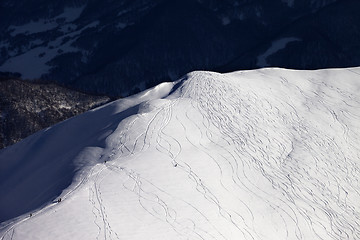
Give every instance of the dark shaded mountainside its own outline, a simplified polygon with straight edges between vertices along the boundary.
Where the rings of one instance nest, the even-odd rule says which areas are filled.
[[[279,66],[287,68],[304,69],[312,69],[331,68],[353,66],[359,66],[360,62],[360,51],[359,47],[360,27],[360,16],[358,13],[360,9],[360,2],[352,1],[338,1],[325,7],[315,13],[311,13],[293,21],[290,25],[286,25],[275,34],[275,39],[285,38],[291,36],[297,39],[287,45],[285,48],[267,57],[268,66]],[[267,41],[263,41],[250,50],[245,52],[225,65],[220,69],[224,71],[232,71],[239,68],[243,69],[261,67],[254,62],[255,56],[259,56],[268,50],[269,45]]]
[[[15,143],[28,136],[44,128],[49,127],[59,122],[86,111],[90,109],[103,104],[109,101],[108,97],[92,96],[81,93],[51,84],[43,84],[26,82],[17,79],[1,77],[0,80],[0,149]]]
[[[18,1],[3,0],[0,4],[0,72],[20,72],[25,79],[40,78],[47,81],[54,81],[65,86],[90,93],[103,94],[114,96],[127,95],[162,82],[174,80],[191,70],[213,70],[222,72],[271,66],[301,69],[360,66],[360,2],[356,0],[225,0],[118,0],[99,1],[93,0],[33,1],[22,0]]]

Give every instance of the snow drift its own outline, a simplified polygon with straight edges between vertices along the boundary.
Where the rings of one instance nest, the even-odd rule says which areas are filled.
[[[174,83],[165,83],[134,96],[114,102],[34,134],[23,141],[0,152],[0,236],[5,239],[233,239],[360,239],[360,227],[360,68],[310,71],[298,71],[279,69],[267,69],[220,74],[211,72],[193,72]]]

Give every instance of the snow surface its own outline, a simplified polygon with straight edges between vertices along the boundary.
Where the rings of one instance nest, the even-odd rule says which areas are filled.
[[[120,22],[118,23],[117,23],[116,27],[119,29],[123,29],[131,25],[133,25],[133,23],[128,23]]]
[[[360,68],[310,71],[296,71],[280,69],[265,69],[221,74],[210,72],[193,72],[174,83],[164,83],[131,97],[119,100],[71,119],[39,132],[0,152],[0,199],[0,239],[257,239],[360,239]]]
[[[5,48],[7,50],[10,45],[8,41],[0,41],[0,49]]]
[[[64,19],[66,23],[67,22],[72,22],[78,19],[82,13],[85,8],[86,5],[82,5],[84,6],[74,7],[66,7],[64,10],[64,12],[56,17],[55,16],[55,20],[62,19]]]
[[[59,25],[54,21],[45,19],[41,19],[37,21],[31,21],[23,25],[19,26],[15,26],[13,25],[9,26],[8,30],[11,31],[11,36],[13,37],[20,34],[24,34],[27,35],[42,32],[48,31],[53,29],[57,27]]]
[[[59,26],[58,21],[59,20],[63,20],[66,22],[70,22],[74,21],[79,18],[85,7],[85,4],[84,6],[78,7],[69,7],[65,8],[63,13],[53,18],[45,19],[40,19],[35,21],[31,21],[25,24],[16,26],[12,25],[8,27],[8,31],[11,31],[10,35],[13,37],[17,35],[22,34],[28,35],[36,33],[48,31],[54,29]]]
[[[222,25],[227,25],[231,23],[231,21],[229,17],[225,16],[223,16],[221,20],[222,20]]]
[[[287,37],[289,38],[283,38],[273,41],[271,46],[266,52],[261,55],[257,57],[257,66],[262,67],[266,67],[271,65],[267,62],[267,58],[280,50],[285,48],[286,47],[288,43],[296,41],[301,41],[301,39],[292,37]]]
[[[31,79],[35,79],[39,78],[43,75],[49,73],[52,67],[49,63],[53,59],[58,56],[66,53],[77,52],[81,51],[77,47],[71,46],[80,36],[82,32],[90,28],[95,28],[99,25],[99,21],[94,21],[80,29],[61,36],[54,40],[49,42],[48,46],[42,46],[36,47],[22,54],[10,58],[0,67],[0,71],[9,72],[17,72],[22,74],[22,78]]]
[[[76,24],[72,24],[73,23],[69,24],[66,24],[60,27],[59,30],[59,31],[63,33],[67,33],[75,31],[77,29],[77,25]]]
[[[283,0],[281,1],[285,3],[289,6],[287,7],[294,7],[295,0]]]

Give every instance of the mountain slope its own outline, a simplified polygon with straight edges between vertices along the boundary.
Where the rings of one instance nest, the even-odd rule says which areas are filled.
[[[207,70],[227,72],[237,70],[273,66],[297,69],[313,69],[335,67],[355,67],[360,65],[360,22],[359,18],[360,4],[358,0],[301,0],[220,0],[132,0],[106,1],[84,0],[40,1],[18,1],[2,0],[0,4],[0,72],[20,72],[24,79],[40,78],[47,81],[54,81],[68,87],[90,93],[102,94],[110,96],[129,95],[165,81],[172,81],[193,70]],[[299,41],[292,41],[273,51],[272,45],[276,42],[293,37]],[[265,61],[258,61],[258,57],[263,57]]]
[[[173,0],[172,2],[164,1],[152,9],[145,17],[140,19],[136,25],[124,30],[121,34],[110,32],[107,42],[101,44],[94,53],[93,60],[94,64],[101,62],[101,67],[87,74],[76,79],[72,84],[81,89],[90,82],[98,86],[97,90],[103,92],[111,86],[113,91],[124,92],[128,89],[144,89],[144,86],[152,86],[164,81],[175,80],[195,66],[201,69],[205,69],[213,66],[215,62],[219,64],[225,64],[230,56],[234,56],[236,38],[231,36],[230,32],[226,31],[216,17],[208,10],[193,0]],[[111,56],[104,61],[104,49],[110,48],[112,52]],[[131,81],[121,81],[127,78]]]
[[[352,65],[352,63],[358,62],[360,58],[360,54],[357,40],[360,36],[360,31],[356,30],[360,21],[358,10],[360,7],[360,2],[353,0],[347,0],[345,1],[337,1],[324,7],[317,11],[309,13],[281,26],[282,27],[265,40],[255,45],[252,49],[245,51],[234,59],[216,70],[224,72],[232,71],[242,69],[248,69],[260,67],[275,66],[280,66],[288,68],[313,69],[317,69],[327,67],[335,67],[358,66],[359,64]],[[264,54],[273,48],[273,45],[287,39],[294,39],[285,44],[268,55]],[[263,55],[266,61],[258,61]]]
[[[66,119],[111,101],[108,97],[100,96],[92,96],[64,88],[54,84],[44,84],[25,81],[17,79],[4,77],[2,80],[0,76],[0,149],[11,145],[40,130],[51,126]]]
[[[310,71],[298,71],[279,69],[267,69],[220,74],[211,72],[193,72],[174,83],[165,83],[134,96],[111,103],[40,132],[9,148],[0,152],[0,210],[2,239],[62,239],[67,238],[80,239],[327,239],[358,239],[360,235],[359,187],[360,165],[359,111],[360,107],[360,68]]]

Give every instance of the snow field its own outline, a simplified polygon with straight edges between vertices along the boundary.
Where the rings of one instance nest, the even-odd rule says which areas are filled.
[[[42,169],[28,167],[24,170],[31,178],[34,171],[64,170],[68,164],[77,166],[69,186],[63,187],[60,203],[40,201],[36,210],[27,207],[19,212],[20,217],[4,222],[0,231],[1,239],[60,239],[67,238],[80,239],[313,239],[360,239],[360,190],[359,186],[360,142],[359,138],[360,118],[360,68],[311,71],[296,71],[280,69],[265,69],[221,74],[209,72],[194,72],[175,83],[165,83],[129,98],[112,103],[57,125],[45,132],[41,132],[12,147],[0,152],[0,163],[15,161],[22,167],[22,163],[32,160],[18,157],[32,154],[34,144],[39,144],[39,134],[47,144],[39,148],[38,161],[46,161],[48,157],[58,156],[59,164],[50,164]],[[0,182],[0,190],[7,190],[13,198],[0,198],[4,206],[15,209],[24,200],[13,189],[26,185],[10,177]],[[53,194],[51,181],[40,190],[50,199]],[[35,196],[39,190],[26,183]],[[72,131],[83,125],[82,131]],[[69,137],[75,139],[70,143],[66,142]],[[69,146],[76,150],[69,154]],[[4,170],[13,169],[4,165]],[[58,131],[64,135],[58,138]],[[49,153],[42,153],[45,147]],[[29,217],[30,210],[34,216]]]

